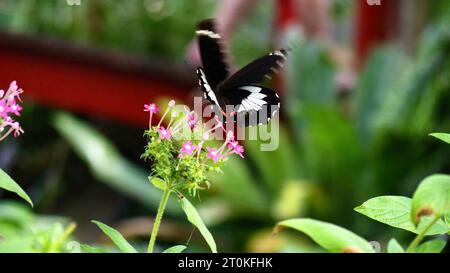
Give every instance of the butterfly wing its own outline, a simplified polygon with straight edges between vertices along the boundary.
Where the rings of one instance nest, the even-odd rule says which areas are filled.
[[[270,53],[262,57],[257,59],[244,67],[235,73],[229,78],[222,83],[219,87],[220,92],[226,93],[227,91],[236,87],[248,84],[254,84],[263,81],[265,77],[269,78],[280,69],[283,65],[286,59],[287,51],[282,49]]]
[[[280,100],[278,95],[272,90],[265,87],[254,85],[246,85],[237,87],[232,90],[229,90],[223,97],[227,105],[234,105],[235,119],[239,126],[253,126],[268,123],[280,108]]]
[[[221,35],[216,31],[215,22],[213,19],[209,19],[202,21],[198,24],[196,33],[199,45],[201,60],[202,58],[202,64],[205,71],[207,81],[212,89],[215,90],[218,85],[223,81],[229,77],[229,68],[226,62],[226,55],[223,50],[222,41]]]
[[[208,80],[204,70],[200,67],[197,70],[197,75],[199,80],[199,84],[203,92],[205,98],[209,100],[210,102],[219,106],[220,108],[220,105],[215,93],[214,92]]]

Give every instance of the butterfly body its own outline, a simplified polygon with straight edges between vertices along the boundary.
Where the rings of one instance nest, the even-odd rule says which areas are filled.
[[[222,37],[215,29],[214,20],[210,19],[199,23],[196,33],[198,37],[201,58],[203,66],[197,69],[197,74],[200,86],[206,99],[212,104],[220,108],[225,115],[227,112],[227,107],[231,106],[233,110],[229,113],[237,116],[238,125],[243,126],[249,126],[267,123],[276,113],[279,109],[280,105],[280,100],[278,95],[272,90],[258,84],[275,73],[283,66],[283,62],[286,58],[286,50],[277,50],[257,59],[230,76],[229,68],[225,59],[226,55],[223,51]]]

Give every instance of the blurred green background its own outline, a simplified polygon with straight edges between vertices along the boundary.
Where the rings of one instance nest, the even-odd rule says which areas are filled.
[[[410,195],[425,176],[437,172],[448,173],[450,169],[450,154],[443,145],[426,136],[433,131],[450,132],[450,6],[448,1],[428,1],[425,23],[411,50],[406,50],[401,42],[393,42],[374,49],[358,73],[355,86],[343,93],[336,83],[337,67],[322,44],[295,36],[284,38],[296,45],[287,63],[279,150],[261,153],[258,141],[247,141],[245,159],[232,158],[225,167],[224,174],[213,177],[212,188],[195,201],[204,220],[217,240],[219,251],[226,252],[268,251],[289,252],[321,251],[304,236],[288,233],[272,236],[271,231],[276,221],[296,217],[311,217],[341,225],[366,238],[385,244],[387,238],[394,236],[400,240],[410,239],[413,235],[403,231],[394,231],[381,224],[373,222],[354,212],[353,208],[372,197],[380,195]],[[9,201],[15,197],[0,191],[0,232],[17,237],[20,243],[0,244],[0,251],[45,251],[61,237],[65,226],[72,221],[78,223],[72,239],[99,244],[110,244],[89,220],[98,219],[118,229],[139,247],[144,248],[161,194],[148,183],[149,165],[139,160],[145,144],[142,128],[92,117],[64,113],[26,102],[25,112],[21,119],[26,132],[22,137],[2,142],[0,149],[0,164],[32,197],[35,207],[32,211],[20,202]],[[55,37],[79,44],[116,50],[184,64],[187,45],[192,40],[196,22],[212,16],[217,1],[209,0],[171,1],[166,0],[82,1],[82,6],[70,7],[63,0],[0,0],[0,27],[11,31]],[[231,54],[239,67],[270,50],[274,2],[265,0],[238,29],[231,42]],[[176,207],[169,205],[159,236],[160,250],[174,244],[185,244],[193,230]],[[352,41],[345,33],[353,32],[354,1],[332,1],[333,23],[342,35],[335,38],[347,47],[351,47]],[[207,251],[207,246],[195,232],[187,248],[191,251]]]

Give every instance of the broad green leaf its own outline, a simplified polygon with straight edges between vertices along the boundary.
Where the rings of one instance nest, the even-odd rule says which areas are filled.
[[[32,207],[33,205],[32,201],[31,199],[19,185],[5,172],[1,169],[0,170],[0,188],[15,193],[30,204]]]
[[[184,245],[177,245],[172,247],[171,247],[167,249],[164,251],[162,252],[165,253],[179,253],[183,252],[186,248],[186,246]]]
[[[444,248],[446,244],[446,241],[442,239],[434,239],[429,241],[428,241],[421,244],[417,247],[415,248],[414,253],[440,253]]]
[[[414,193],[412,203],[412,214],[411,212],[412,221],[417,224],[422,216],[429,216],[440,217],[450,213],[450,175],[436,174],[424,179]]]
[[[86,244],[80,244],[80,246],[82,253],[107,253],[109,252],[100,247],[91,246]]]
[[[158,207],[161,194],[159,190],[151,186],[148,182],[148,176],[145,171],[124,158],[108,139],[95,129],[71,115],[63,112],[59,112],[54,115],[53,125],[57,130],[73,148],[80,158],[84,160],[89,167],[94,176],[100,181],[108,185],[122,193],[154,209]],[[169,201],[165,212],[168,214],[177,215],[181,213],[176,203],[171,199]]]
[[[417,227],[411,220],[410,214],[411,215],[412,200],[413,199],[401,196],[380,196],[368,200],[361,205],[355,208],[356,211],[370,218],[390,226],[406,230],[418,234],[420,233],[421,229]],[[427,235],[432,235],[445,233],[447,229],[443,221],[439,220],[427,233]]]
[[[161,178],[153,177],[149,176],[148,178],[151,183],[157,188],[163,191],[164,191],[166,187],[166,182],[165,184],[164,180],[160,179]]]
[[[212,235],[203,222],[200,216],[194,206],[187,200],[188,199],[184,197],[179,200],[180,204],[188,219],[194,226],[196,226],[206,241],[210,248],[213,253],[217,253],[217,249],[216,244]]]
[[[278,223],[275,229],[276,232],[283,228],[291,228],[304,233],[322,247],[331,252],[338,253],[358,253],[362,252],[367,253],[373,253],[374,250],[369,242],[359,236],[348,230],[333,224],[306,218],[299,218],[282,221]]]
[[[442,133],[433,133],[429,135],[432,136],[445,142],[449,144],[450,144],[450,134]]]
[[[120,250],[123,253],[137,253],[136,249],[130,244],[129,244],[123,236],[116,230],[98,221],[91,221],[98,226],[114,243]]]
[[[405,252],[403,248],[398,242],[396,239],[392,238],[388,243],[387,250],[388,253],[403,253]]]

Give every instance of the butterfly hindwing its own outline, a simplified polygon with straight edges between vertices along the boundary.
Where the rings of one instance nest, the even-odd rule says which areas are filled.
[[[229,78],[219,85],[220,92],[226,93],[228,89],[231,89],[237,86],[248,84],[254,84],[263,81],[265,77],[269,78],[281,68],[283,64],[286,59],[287,51],[282,49],[270,53],[252,62],[241,69],[235,73]]]
[[[277,94],[272,90],[265,87],[254,85],[245,85],[236,87],[224,94],[224,100],[226,104],[234,106],[234,111],[236,112],[235,119],[239,126],[253,126],[261,124],[266,124],[276,113],[279,109],[280,105],[280,100]]]
[[[212,89],[216,89],[219,83],[223,82],[229,75],[229,68],[226,62],[226,55],[223,50],[222,42],[222,38],[220,34],[216,31],[215,21],[212,19],[208,19],[203,21],[198,24],[196,34],[197,34],[201,58],[203,66],[208,82]]]

